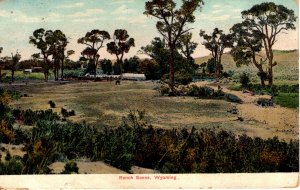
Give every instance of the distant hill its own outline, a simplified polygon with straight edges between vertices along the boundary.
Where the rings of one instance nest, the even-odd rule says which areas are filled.
[[[298,61],[299,55],[299,51],[297,50],[274,50],[274,60],[277,61],[278,65],[274,67],[275,79],[282,80],[298,80],[299,66]],[[236,72],[237,73],[245,72],[249,73],[254,77],[256,77],[257,70],[253,65],[245,66],[244,66],[237,68],[235,63],[232,57],[229,53],[227,53],[223,55],[222,60],[224,71],[227,71],[231,70]],[[204,57],[196,58],[195,60],[197,64],[200,64],[207,61],[212,56],[206,56]]]
[[[299,54],[298,50],[274,50],[274,53],[275,59],[278,63],[293,64],[293,67],[295,64],[298,65],[298,60]],[[224,66],[228,66],[234,64],[235,65],[234,61],[232,57],[229,53],[225,53],[222,57],[222,61],[224,64]],[[203,57],[195,58],[196,63],[199,64],[205,62],[213,56],[205,56]]]

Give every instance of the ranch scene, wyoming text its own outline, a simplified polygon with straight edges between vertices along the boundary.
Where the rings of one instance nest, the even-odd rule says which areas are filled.
[[[0,38],[0,175],[48,174],[118,174],[121,181],[132,178],[131,174],[155,174],[158,181],[166,178],[176,180],[176,174],[197,173],[238,173],[299,172],[299,65],[298,37],[299,27],[298,1],[292,0],[115,0],[58,1],[30,0],[25,1],[9,0],[0,0],[0,22],[2,26]]]

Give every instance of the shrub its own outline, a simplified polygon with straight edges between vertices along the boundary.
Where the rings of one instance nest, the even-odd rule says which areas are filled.
[[[72,110],[68,112],[68,115],[71,116],[75,116],[76,115],[74,110]]]
[[[12,156],[11,158],[11,155],[9,151],[6,152],[5,160],[7,161],[11,160]]]
[[[53,113],[53,111],[51,109],[43,111],[44,110],[38,111],[32,111],[31,109],[27,109],[29,110],[21,111],[21,117],[25,125],[32,125],[36,123],[40,120],[58,120],[61,118],[55,113]]]
[[[180,70],[180,71],[175,72],[175,82],[179,84],[186,85],[187,85],[193,81],[193,75],[188,72],[184,70]]]
[[[48,102],[50,106],[50,108],[55,108],[56,106],[56,104],[51,100]]]
[[[61,113],[64,118],[69,117],[69,114],[67,110],[63,108],[61,108]]]
[[[165,85],[162,85],[159,89],[160,96],[161,95],[168,95],[170,93],[170,89],[169,86]]]
[[[240,76],[240,82],[242,87],[244,88],[248,88],[250,81],[249,75],[247,73],[243,72]]]
[[[63,174],[70,174],[74,173],[78,174],[79,173],[79,169],[76,162],[74,161],[70,161],[66,163],[64,167],[64,170],[60,173]]]

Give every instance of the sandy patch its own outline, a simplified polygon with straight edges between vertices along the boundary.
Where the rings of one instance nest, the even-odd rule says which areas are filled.
[[[92,162],[76,161],[77,165],[79,169],[79,173],[82,174],[126,174],[126,172],[106,164],[103,162],[97,161],[99,162]],[[53,173],[58,174],[64,170],[65,163],[61,162],[55,162],[48,167],[51,169],[52,169]]]

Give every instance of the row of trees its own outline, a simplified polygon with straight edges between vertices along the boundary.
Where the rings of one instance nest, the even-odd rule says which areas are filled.
[[[261,80],[262,87],[268,79],[268,85],[273,86],[273,67],[278,64],[274,59],[273,47],[277,40],[279,34],[284,31],[296,29],[294,23],[297,19],[293,11],[283,6],[271,2],[254,5],[251,9],[241,12],[243,21],[232,26],[228,34],[224,33],[222,29],[216,28],[209,34],[201,29],[199,34],[204,40],[203,45],[211,52],[212,58],[209,65],[214,65],[215,77],[220,77],[222,70],[222,56],[226,49],[231,49],[230,52],[238,66],[251,64],[255,65],[258,70],[258,75]],[[153,61],[147,60],[140,66],[147,75],[154,79],[169,78],[168,83],[172,92],[174,91],[175,79],[184,76],[191,77],[197,68],[192,55],[198,44],[192,41],[192,34],[189,25],[195,22],[195,18],[194,14],[196,10],[200,10],[204,3],[202,0],[183,0],[180,7],[177,6],[174,0],[153,0],[145,2],[145,15],[151,16],[157,19],[156,27],[162,38],[156,38],[148,45],[141,48],[140,52],[151,57]],[[123,61],[124,54],[129,52],[130,48],[135,46],[135,40],[129,36],[128,32],[124,29],[118,29],[114,31],[112,39],[109,33],[103,30],[93,30],[86,33],[86,35],[78,39],[78,43],[87,46],[81,53],[80,62],[87,65],[87,72],[95,74],[99,63],[102,65],[102,69],[109,74],[113,69],[115,74],[120,74],[127,71],[130,66],[128,62]],[[34,31],[29,42],[39,49],[40,53],[34,54],[32,57],[36,60],[42,61],[46,82],[48,79],[49,69],[53,68],[55,79],[58,80],[59,76],[59,70],[61,70],[61,79],[63,79],[64,73],[64,63],[68,60],[69,56],[75,53],[73,50],[67,50],[68,39],[62,31],[58,30],[45,30],[42,28]],[[108,52],[116,56],[116,63],[112,65],[106,60],[100,60],[100,49],[106,47]],[[20,59],[20,55],[18,52],[9,58],[2,59],[1,62],[9,60],[13,76],[16,64]],[[137,72],[136,65],[129,71]],[[1,78],[1,66],[0,68],[0,80]]]
[[[64,77],[64,70],[67,63],[67,68],[74,68],[69,64],[79,65],[72,61],[68,58],[76,52],[73,50],[67,50],[67,46],[69,42],[65,34],[60,30],[46,30],[41,28],[34,31],[32,36],[30,36],[29,43],[34,45],[34,46],[41,51],[32,55],[32,59],[23,61],[22,63],[23,67],[42,66],[46,82],[49,79],[50,69],[53,69],[55,80],[59,80],[59,72],[62,81]],[[81,56],[79,60],[81,64],[87,64],[87,72],[96,74],[96,70],[99,63],[108,63],[107,66],[111,67],[110,63],[105,59],[100,61],[100,57],[99,50],[104,47],[104,43],[111,38],[109,32],[97,30],[93,30],[86,33],[86,35],[78,40],[78,44],[83,44],[87,46],[81,53]],[[113,41],[107,43],[107,51],[112,54],[116,55],[117,61],[114,65],[113,69],[116,74],[120,74],[124,71],[123,64],[123,60],[124,54],[129,52],[130,48],[134,46],[134,39],[130,38],[126,30],[120,29],[116,29],[113,36]],[[11,72],[11,81],[14,82],[14,72],[19,69],[21,56],[17,51],[15,54],[12,53],[11,57],[2,57],[0,60],[0,81],[2,81],[2,69],[9,69]],[[105,68],[110,74],[112,69],[110,68]],[[0,51],[0,55],[3,49],[1,46]]]
[[[278,64],[274,59],[273,48],[279,34],[284,31],[296,29],[294,23],[297,19],[293,11],[281,5],[277,5],[272,2],[255,5],[250,9],[242,12],[243,21],[234,25],[230,30],[230,34],[225,34],[221,29],[215,28],[211,35],[200,29],[200,35],[204,40],[203,44],[211,53],[216,66],[215,73],[215,77],[220,77],[222,66],[222,56],[226,48],[231,48],[230,52],[238,66],[251,63],[255,65],[259,71],[258,74],[261,80],[261,84],[264,86],[267,79],[270,86],[273,86],[273,67]],[[183,0],[180,7],[178,9],[174,0],[165,0],[163,1],[154,0],[145,2],[145,10],[144,14],[157,18],[156,28],[163,38],[167,45],[170,56],[168,61],[169,65],[169,86],[173,93],[175,82],[174,78],[175,74],[175,58],[176,54],[181,48],[188,47],[196,47],[195,43],[190,42],[191,36],[189,32],[191,29],[188,25],[195,22],[194,11],[201,9],[204,4],[202,0]],[[189,42],[179,48],[177,44]],[[188,48],[183,52],[191,53]]]
[[[64,64],[65,60],[66,59],[71,55],[75,53],[75,51],[71,50],[67,50],[67,44],[69,43],[67,38],[65,34],[60,30],[56,30],[54,31],[50,30],[46,30],[42,28],[39,29],[34,31],[32,36],[30,36],[29,41],[30,44],[32,44],[40,50],[40,53],[33,54],[32,57],[36,59],[39,59],[43,61],[43,67],[44,71],[45,81],[48,81],[49,73],[49,71],[51,67],[52,64],[53,66],[54,73],[55,77],[55,80],[58,80],[59,76],[59,70],[61,70],[61,79],[63,79]],[[52,57],[52,62],[50,61],[49,57]]]
[[[107,31],[93,30],[92,31],[85,33],[87,34],[83,37],[78,39],[78,43],[86,45],[87,47],[82,51],[80,60],[88,63],[88,69],[90,73],[94,73],[96,76],[96,71],[99,61],[100,57],[99,50],[104,47],[104,43],[109,40],[111,39],[110,35]],[[135,46],[135,42],[134,39],[129,37],[128,32],[124,29],[117,29],[114,33],[112,41],[106,44],[107,46],[107,51],[111,54],[115,55],[117,59],[116,66],[119,67],[119,73],[115,74],[119,74],[123,72],[123,60],[124,54],[129,52],[130,48]]]

